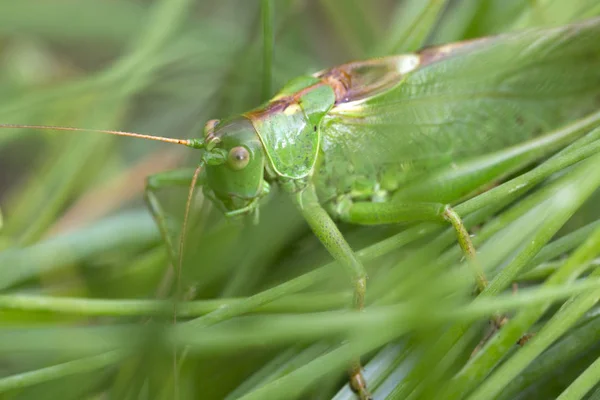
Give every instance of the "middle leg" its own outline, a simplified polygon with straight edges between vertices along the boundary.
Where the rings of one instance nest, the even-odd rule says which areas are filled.
[[[365,305],[366,283],[367,277],[365,269],[361,262],[351,248],[334,222],[324,208],[320,205],[314,186],[309,186],[295,196],[294,200],[301,213],[315,234],[333,257],[345,267],[353,282],[354,290],[354,308],[359,311],[363,310]],[[361,400],[367,400],[372,398],[367,388],[366,381],[362,374],[360,360],[356,359],[350,367],[349,372],[350,387],[356,392]]]

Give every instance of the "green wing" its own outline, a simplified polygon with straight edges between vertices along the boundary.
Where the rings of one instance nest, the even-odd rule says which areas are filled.
[[[336,105],[322,122],[322,165],[326,171],[323,175],[340,190],[344,190],[344,174],[351,172],[356,176],[372,177],[393,164],[401,172],[423,171],[461,159],[516,144],[600,107],[600,19],[594,19],[580,24],[545,30],[535,30],[426,49],[417,54],[400,56],[342,66],[352,77],[349,99]],[[387,82],[378,86],[377,79]],[[336,160],[344,160],[343,166]]]

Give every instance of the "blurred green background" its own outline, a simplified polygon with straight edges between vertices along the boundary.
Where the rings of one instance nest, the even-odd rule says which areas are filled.
[[[0,208],[3,216],[0,243],[0,397],[14,399],[52,399],[111,398],[124,399],[316,398],[332,398],[345,383],[344,369],[353,354],[344,340],[359,340],[361,349],[374,359],[367,371],[378,399],[401,387],[406,372],[413,369],[411,398],[437,398],[433,389],[457,372],[485,331],[486,315],[467,314],[474,321],[452,352],[424,353],[448,327],[448,320],[424,317],[461,309],[471,299],[471,284],[427,267],[436,263],[423,249],[444,231],[437,226],[424,233],[408,232],[412,242],[407,250],[388,254],[370,266],[368,302],[382,306],[360,317],[344,313],[351,296],[346,276],[335,268],[315,269],[331,260],[285,197],[276,192],[262,211],[259,226],[229,225],[200,193],[192,210],[179,291],[169,268],[168,256],[142,198],[146,176],[176,167],[193,167],[199,158],[193,151],[146,141],[88,133],[6,129],[0,131]],[[205,122],[251,109],[272,95],[288,79],[352,60],[413,51],[421,47],[537,26],[556,26],[600,15],[598,1],[456,0],[452,1],[390,0],[152,0],[0,0],[0,123],[38,124],[121,130],[181,138],[199,137]],[[599,319],[591,313],[563,337],[562,346],[531,362],[546,367],[512,382],[499,398],[554,399],[598,357]],[[563,229],[562,235],[586,225],[572,243],[553,254],[556,260],[588,237],[598,217],[596,194]],[[353,247],[359,249],[404,231],[404,227],[361,228],[342,226]],[[187,189],[176,188],[160,192],[177,243]],[[189,301],[179,320],[219,311],[181,331],[172,330],[174,302],[168,301],[177,293]],[[264,29],[273,31],[272,68],[264,68]],[[519,246],[517,238],[500,250],[506,257]],[[427,371],[443,361],[447,368],[437,377]],[[458,262],[457,250],[452,248],[448,266]],[[353,398],[346,388],[337,398]],[[403,284],[389,286],[390,275]],[[271,382],[267,392],[252,392]]]

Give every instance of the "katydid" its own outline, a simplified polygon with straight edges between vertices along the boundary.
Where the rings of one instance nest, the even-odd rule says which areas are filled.
[[[164,214],[155,194],[157,189],[171,185],[202,186],[204,193],[228,217],[247,215],[258,217],[259,206],[273,184],[289,194],[310,227],[330,253],[346,270],[352,280],[355,309],[364,309],[367,281],[365,270],[334,221],[358,224],[388,224],[427,220],[450,223],[456,231],[459,243],[468,259],[474,259],[475,252],[467,230],[451,205],[505,176],[555,151],[584,133],[585,126],[561,135],[546,133],[599,107],[600,102],[600,18],[555,29],[535,30],[427,48],[419,52],[345,64],[290,81],[272,100],[242,115],[206,123],[203,137],[189,140],[164,138],[119,131],[94,130],[99,132],[164,141],[203,150],[195,174],[187,170],[166,172],[147,179],[146,199],[172,257],[177,254],[168,235]],[[358,362],[350,368],[351,386],[363,399],[369,396]],[[88,129],[28,125],[2,125],[3,128],[38,128],[81,131]],[[480,290],[487,284],[483,273],[476,271]],[[588,127],[598,123],[600,118],[595,114],[585,120]]]

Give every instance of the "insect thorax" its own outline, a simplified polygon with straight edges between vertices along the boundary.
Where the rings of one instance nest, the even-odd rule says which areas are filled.
[[[267,156],[267,175],[291,191],[298,190],[313,174],[319,150],[320,142],[319,126],[323,118],[335,103],[335,93],[331,86],[314,77],[302,77],[288,83],[278,95],[264,107],[244,114],[250,120],[260,138]]]
[[[328,149],[320,153],[314,175],[312,179],[316,187],[319,198],[333,216],[339,215],[342,208],[349,202],[365,201],[372,202],[384,202],[390,199],[394,192],[405,183],[409,176],[408,172],[413,171],[410,163],[385,163],[369,162],[369,160],[350,160],[335,152],[335,150]]]

